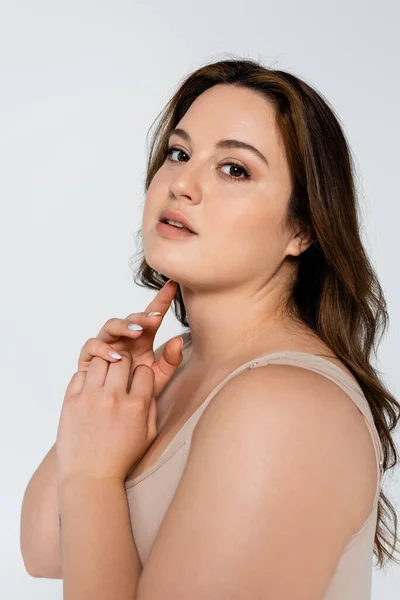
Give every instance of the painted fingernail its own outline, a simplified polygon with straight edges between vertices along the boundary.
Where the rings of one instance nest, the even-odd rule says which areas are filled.
[[[121,359],[122,357],[119,353],[111,351],[108,352],[108,353],[112,358],[117,359]]]
[[[139,330],[143,330],[143,327],[137,324],[130,324],[129,326],[128,324],[128,329],[131,330],[135,331]]]
[[[153,311],[148,313],[147,312],[147,316],[151,317],[152,316],[157,316],[161,315],[161,312],[157,312]]]

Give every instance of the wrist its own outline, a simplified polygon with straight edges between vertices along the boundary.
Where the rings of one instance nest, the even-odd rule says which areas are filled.
[[[59,515],[60,521],[65,504],[78,497],[84,498],[92,496],[92,494],[102,494],[107,489],[121,488],[124,489],[124,483],[119,477],[106,477],[98,478],[86,476],[74,476],[59,482],[58,487],[59,509]]]

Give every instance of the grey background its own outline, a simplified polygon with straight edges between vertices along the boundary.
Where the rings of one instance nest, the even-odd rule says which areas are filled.
[[[94,336],[108,318],[142,310],[155,294],[134,285],[128,261],[135,251],[134,235],[141,225],[147,130],[180,81],[201,64],[234,55],[261,59],[266,65],[295,73],[316,87],[333,105],[343,123],[357,162],[365,241],[385,292],[391,318],[390,328],[380,347],[377,365],[391,391],[399,397],[400,290],[398,261],[399,175],[399,4],[394,0],[367,4],[358,0],[324,3],[307,0],[281,3],[251,0],[245,5],[239,1],[153,2],[70,0],[66,2],[2,0],[0,7],[0,86],[1,312],[1,379],[2,385],[0,530],[0,596],[6,600],[62,598],[62,581],[31,578],[24,569],[19,547],[20,512],[23,494],[32,474],[54,442],[65,389],[75,369],[83,342]],[[400,570],[396,565],[386,573],[373,572],[373,599],[398,598]],[[156,338],[157,345],[182,330],[170,311]],[[399,471],[386,475],[386,488],[393,503],[400,500]]]

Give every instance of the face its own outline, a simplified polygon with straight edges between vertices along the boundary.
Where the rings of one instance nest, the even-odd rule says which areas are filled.
[[[296,232],[285,230],[285,217],[291,190],[290,175],[284,151],[275,122],[273,107],[264,99],[251,90],[225,85],[216,85],[197,97],[177,126],[188,134],[184,136],[173,133],[169,139],[170,153],[154,177],[147,193],[144,209],[142,228],[144,256],[152,268],[179,283],[191,287],[219,287],[264,282],[273,276],[287,254],[297,255],[303,250]],[[157,229],[161,211],[167,208],[178,210],[186,216],[197,235],[178,239],[165,238]],[[217,147],[219,140],[240,140],[254,147],[257,151],[228,145]]]

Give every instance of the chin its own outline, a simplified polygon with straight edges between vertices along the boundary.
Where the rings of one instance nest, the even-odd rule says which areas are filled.
[[[171,268],[171,260],[167,261],[165,257],[160,257],[160,253],[154,252],[155,253],[144,252],[144,257],[148,266],[166,278],[177,282],[178,284],[180,281],[180,274],[178,273],[178,269]]]

